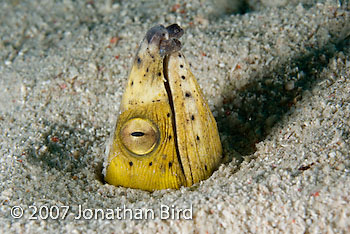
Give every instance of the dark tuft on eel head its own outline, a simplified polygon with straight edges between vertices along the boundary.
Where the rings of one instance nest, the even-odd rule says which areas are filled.
[[[178,39],[184,34],[184,30],[178,25],[177,24],[173,24],[165,28],[163,25],[158,25],[153,27],[147,31],[145,38],[147,40],[148,44],[154,44],[158,46],[160,55],[165,56],[178,51],[181,49],[181,44],[179,40]]]

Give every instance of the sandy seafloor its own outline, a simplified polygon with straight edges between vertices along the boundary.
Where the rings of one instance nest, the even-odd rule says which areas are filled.
[[[35,233],[96,233],[126,232],[157,233],[213,233],[217,232],[238,233],[350,233],[350,103],[350,10],[348,1],[288,1],[284,0],[218,1],[165,2],[161,1],[70,1],[7,1],[0,2],[0,171],[0,232]],[[184,52],[217,120],[225,154],[225,161],[210,178],[189,188],[148,192],[103,184],[101,174],[105,145],[118,112],[121,98],[135,52],[147,29],[157,24],[169,25],[176,22],[186,30],[182,40]],[[127,217],[111,220],[104,218],[74,220],[80,204],[84,209],[130,209],[135,212],[141,208],[154,210],[155,218],[137,220]],[[179,219],[161,219],[159,211],[162,206],[172,206],[179,209],[192,208],[192,220]],[[64,206],[70,207],[65,219],[45,219],[45,207],[59,207],[62,215]],[[24,213],[21,218],[11,217],[11,208],[20,205]],[[34,209],[42,209],[42,218],[30,220]]]

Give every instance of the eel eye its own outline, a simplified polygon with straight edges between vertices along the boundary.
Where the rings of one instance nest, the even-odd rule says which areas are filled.
[[[156,127],[149,121],[139,118],[135,118],[127,121],[120,131],[120,137],[121,141],[126,148],[131,152],[138,155],[143,155],[148,153],[152,151],[157,143],[159,139],[159,133]]]

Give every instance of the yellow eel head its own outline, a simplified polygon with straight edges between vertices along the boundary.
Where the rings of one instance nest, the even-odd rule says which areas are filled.
[[[106,182],[113,185],[141,189],[151,191],[170,188],[177,189],[182,186],[190,186],[209,177],[220,163],[222,152],[221,144],[215,120],[195,78],[191,72],[188,64],[184,56],[181,52],[181,44],[178,39],[183,35],[183,31],[176,23],[167,27],[160,25],[151,28],[146,34],[137,51],[121,103],[120,114],[106,151],[107,155],[104,172]]]

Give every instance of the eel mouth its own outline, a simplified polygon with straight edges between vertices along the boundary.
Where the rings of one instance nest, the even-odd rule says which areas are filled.
[[[170,54],[169,54],[164,57],[163,62],[163,72],[165,80],[164,81],[164,86],[167,93],[170,107],[171,111],[172,126],[174,135],[174,140],[176,153],[179,164],[182,172],[185,177],[185,172],[183,162],[182,162],[180,153],[179,148],[178,137],[177,132],[177,128],[176,126],[177,124],[174,101],[174,96],[171,89],[169,82],[169,73],[168,67]]]
[[[160,60],[158,61],[160,66],[156,69],[162,69],[162,73],[160,70],[156,70],[158,74],[163,74],[163,82],[169,102],[170,109],[171,113],[171,118],[172,126],[174,137],[173,136],[176,152],[177,158],[181,169],[184,176],[185,174],[184,167],[179,150],[179,146],[177,132],[176,124],[177,124],[174,101],[174,95],[172,92],[169,82],[169,70],[168,68],[171,55],[181,50],[182,46],[179,38],[184,34],[184,30],[180,26],[176,24],[172,24],[167,27],[160,25],[155,26],[148,30],[145,37],[143,42],[145,43],[147,53],[150,55],[154,62],[155,57]]]
[[[172,92],[169,82],[169,71],[168,67],[170,58],[173,53],[180,51],[182,46],[180,41],[178,39],[184,34],[184,30],[177,24],[173,24],[165,28],[163,25],[159,25],[155,26],[148,30],[146,34],[145,39],[148,44],[148,48],[152,48],[151,50],[155,52],[156,51],[158,52],[163,62],[162,61],[164,80],[164,85],[168,98],[171,111],[172,126],[174,135],[174,140],[177,158],[179,162],[182,173],[185,175],[184,167],[179,150],[179,146],[177,132],[176,124],[177,124],[174,101],[174,95]]]
[[[159,25],[155,26],[148,30],[145,37],[149,45],[150,44],[156,44],[159,50],[160,56],[164,57],[170,54],[178,51],[181,50],[181,43],[178,39],[184,34],[184,30],[178,25],[177,24],[173,24],[165,28],[163,25]]]

